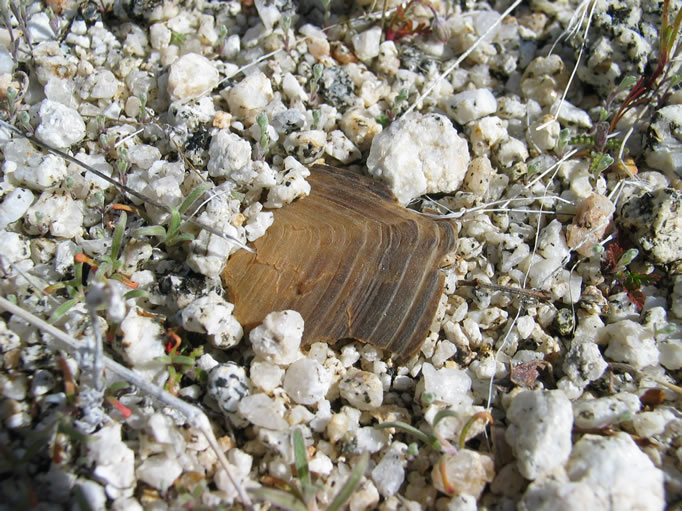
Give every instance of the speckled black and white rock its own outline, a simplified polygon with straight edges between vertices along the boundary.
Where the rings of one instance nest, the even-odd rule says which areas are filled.
[[[662,171],[670,178],[675,176],[682,177],[682,105],[675,104],[662,107],[656,112],[647,132],[647,143],[649,147],[646,152],[646,163],[651,167]]]
[[[246,375],[246,371],[241,367],[233,363],[221,364],[210,370],[208,377],[208,384],[207,391],[216,401],[222,410],[226,412],[236,412],[239,404],[242,399],[249,395],[249,383]]]
[[[631,198],[618,209],[616,221],[632,238],[635,242],[655,263],[664,264],[670,263],[682,258],[682,195],[679,191],[669,188],[664,188],[645,193]]]

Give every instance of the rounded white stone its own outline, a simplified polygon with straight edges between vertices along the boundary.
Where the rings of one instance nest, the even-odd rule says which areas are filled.
[[[209,148],[209,156],[208,169],[209,175],[213,177],[228,176],[233,172],[237,171],[248,163],[251,158],[251,145],[244,139],[226,129],[219,131],[212,139]]]
[[[39,112],[40,122],[36,130],[36,137],[43,142],[51,146],[58,148],[66,148],[83,139],[86,132],[85,124],[78,111],[62,104],[45,99],[41,104]]]
[[[331,377],[325,368],[317,361],[306,358],[302,358],[290,365],[286,372],[283,384],[284,389],[291,399],[297,403],[305,405],[312,405],[323,399],[326,395],[331,383]]]
[[[374,137],[367,162],[368,171],[373,176],[385,182],[402,204],[407,204],[413,199],[425,193],[451,192],[457,190],[464,179],[470,160],[467,141],[460,136],[446,117],[438,114],[425,115],[413,113],[401,120],[394,122],[390,127]]]
[[[665,508],[664,489],[664,473],[655,467],[650,459],[634,442],[631,436],[623,431],[611,436],[584,435],[574,446],[566,470],[571,481],[585,483],[591,488],[596,497],[595,504],[581,509],[626,509],[661,510]]]
[[[214,65],[211,61],[201,55],[194,53],[188,53],[179,58],[171,65],[168,77],[168,91],[172,101],[189,99],[198,97],[203,94],[210,91],[218,84],[219,78],[219,74]]]
[[[454,454],[444,454],[441,459],[434,467],[431,474],[434,486],[441,492],[450,495],[469,495],[478,499],[487,483],[491,482],[495,476],[494,463],[490,456],[466,449],[462,449]],[[445,473],[449,484],[447,488],[442,474]]]
[[[264,360],[285,366],[289,365],[300,357],[299,349],[304,329],[303,319],[299,313],[291,310],[269,313],[262,324],[252,330],[249,336],[255,355]]]
[[[357,370],[353,372],[339,383],[339,389],[341,397],[348,401],[351,405],[360,410],[372,410],[378,408],[383,403],[383,386],[378,376],[370,372]]]
[[[497,101],[491,91],[486,88],[482,88],[474,90],[464,91],[447,98],[444,102],[443,107],[458,124],[463,125],[469,122],[495,113],[497,109]]]
[[[516,457],[519,471],[525,478],[533,480],[561,465],[568,459],[571,452],[571,435],[573,424],[573,410],[570,402],[562,391],[522,391],[514,396],[507,411],[507,417],[511,424],[504,434]]]
[[[287,429],[288,424],[282,416],[283,407],[271,398],[264,394],[260,393],[243,398],[238,405],[238,410],[239,414],[251,423],[258,426],[272,430],[279,431]]]
[[[20,219],[26,212],[31,205],[34,199],[33,193],[29,190],[25,188],[16,188],[5,196],[0,204],[0,230],[4,230],[7,225]]]
[[[631,419],[639,410],[641,405],[637,395],[625,392],[622,392],[613,396],[609,396],[595,399],[584,399],[573,402],[573,413],[576,426],[585,429],[596,429]]]
[[[363,62],[367,62],[379,55],[382,32],[381,27],[377,26],[353,36],[352,41],[355,51],[356,56]]]

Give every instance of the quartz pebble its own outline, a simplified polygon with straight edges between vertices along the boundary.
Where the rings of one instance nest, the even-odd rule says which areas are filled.
[[[43,142],[51,146],[58,148],[67,148],[83,139],[86,133],[85,124],[78,111],[60,103],[45,99],[41,104],[39,112],[40,123],[36,129],[36,137]]]
[[[154,380],[158,377],[165,381],[167,374],[165,363],[157,359],[161,357],[165,357],[165,353],[161,326],[156,319],[138,315],[136,310],[131,309],[120,325],[123,336],[119,349],[128,363],[149,380]]]
[[[382,31],[381,27],[377,26],[353,36],[352,40],[356,55],[362,62],[369,62],[375,57],[379,55],[379,48],[381,41]]]
[[[222,410],[226,412],[236,412],[241,400],[248,396],[249,392],[249,388],[248,381],[245,370],[241,367],[233,363],[227,363],[218,365],[212,368],[208,376],[208,393],[215,399]]]
[[[459,124],[463,125],[467,123],[495,113],[497,109],[497,101],[490,90],[482,88],[474,90],[461,92],[445,100],[443,106],[444,110],[450,114],[451,118]]]
[[[326,369],[318,361],[305,358],[298,360],[289,366],[284,377],[283,387],[286,393],[297,403],[307,405],[312,405],[318,402],[325,397],[329,388],[331,382],[331,378]]]
[[[0,230],[4,230],[8,225],[20,219],[26,212],[31,205],[34,199],[34,194],[29,190],[25,188],[16,188],[5,196],[0,204]]]
[[[482,493],[486,485],[494,479],[495,472],[493,459],[489,455],[480,453],[467,449],[462,449],[453,454],[443,454],[440,460],[434,465],[431,475],[434,485],[439,491],[448,495],[470,495],[477,499]],[[444,480],[443,474],[446,474],[446,480]]]
[[[678,339],[668,339],[662,342],[658,343],[659,357],[662,366],[670,370],[679,370],[682,366],[682,340]]]
[[[585,429],[597,429],[622,422],[631,418],[639,411],[641,405],[639,399],[636,395],[626,392],[622,392],[613,396],[608,396],[595,399],[581,399],[573,403],[573,413],[576,426]]]
[[[391,497],[397,493],[405,478],[404,461],[403,454],[407,446],[399,442],[394,442],[386,452],[371,473],[372,480],[380,494],[385,498]]]
[[[82,227],[83,219],[82,204],[76,201],[66,192],[59,190],[54,192],[44,191],[35,202],[30,206],[25,215],[26,222],[38,233],[50,232],[54,237],[70,239],[78,235]]]
[[[352,405],[360,410],[372,410],[381,406],[383,399],[383,387],[381,381],[378,376],[372,373],[365,371],[356,370],[349,373],[339,384],[339,391],[342,397]]]
[[[442,368],[437,370],[429,363],[424,363],[422,367],[423,380],[418,384],[417,393],[421,392],[433,396],[434,401],[456,406],[470,405],[472,401],[470,393],[472,382],[471,378],[466,371],[454,368]]]
[[[671,263],[681,258],[680,249],[682,245],[682,217],[679,213],[682,208],[682,193],[672,188],[659,188],[659,189],[633,197],[623,203],[618,209],[616,221],[632,238],[639,247],[657,264],[666,264]]]
[[[596,344],[591,342],[574,342],[564,360],[563,371],[574,383],[580,387],[584,387],[591,382],[600,378],[608,366]]]
[[[273,98],[273,92],[271,83],[267,76],[261,72],[257,72],[247,76],[238,83],[223,93],[226,97],[231,113],[238,118],[242,119],[253,118],[255,121],[255,110],[264,108]]]
[[[680,176],[682,165],[682,143],[679,138],[678,128],[682,123],[682,104],[672,104],[659,109],[656,113],[651,124],[648,133],[650,148],[646,153],[646,162],[649,167],[663,171],[666,175],[671,177],[676,175]]]
[[[567,243],[570,248],[574,249],[581,255],[588,257],[592,255],[592,251],[596,244],[602,239],[612,220],[615,207],[607,197],[593,193],[590,196],[578,203],[576,214],[571,224],[567,228]]]
[[[448,119],[441,115],[435,114],[425,115],[414,113],[395,123],[374,138],[367,163],[369,173],[387,184],[399,201],[404,204],[425,193],[451,192],[457,190],[464,179],[469,162],[468,144],[455,130]]]
[[[201,55],[194,53],[188,53],[177,59],[170,67],[168,78],[168,92],[172,101],[185,100],[198,97],[203,94],[211,91],[217,84],[219,80],[219,75],[213,62]]]
[[[135,454],[121,439],[121,424],[115,423],[109,423],[96,432],[90,435],[90,439],[87,443],[87,458],[90,464],[94,465],[93,476],[104,484],[107,495],[111,498],[116,498],[123,495],[132,490],[135,483]]]
[[[278,405],[273,399],[264,394],[259,393],[245,397],[239,401],[238,408],[239,414],[254,425],[278,431],[284,430],[289,426],[283,417],[283,407]]]
[[[288,310],[268,314],[262,324],[252,330],[249,335],[250,342],[256,355],[263,360],[287,367],[301,356],[299,349],[302,338],[304,325],[301,315],[295,311]]]
[[[137,469],[136,474],[138,478],[153,488],[163,492],[167,490],[180,475],[183,470],[181,465],[175,457],[166,453],[149,456]]]
[[[518,470],[525,478],[533,480],[561,465],[567,460],[571,452],[571,433],[573,425],[573,413],[571,403],[562,391],[521,391],[513,397],[507,412],[507,417],[511,424],[504,435],[516,457]]]
[[[605,437],[593,435],[584,435],[574,446],[566,470],[571,481],[586,484],[592,491],[594,500],[588,500],[582,509],[624,509],[661,510],[665,507],[663,483],[663,472],[654,466],[649,457],[639,449],[630,435],[624,432],[619,432],[612,436]]]
[[[253,384],[268,394],[280,386],[285,371],[277,365],[267,362],[254,361],[251,365],[250,372],[250,378]]]
[[[213,177],[227,176],[243,167],[250,161],[251,155],[251,146],[247,141],[226,129],[219,131],[212,139],[209,148],[209,157],[208,168],[209,174]]]
[[[659,355],[652,331],[629,319],[625,319],[608,325],[599,332],[599,343],[608,342],[608,347],[604,353],[607,358],[615,361],[627,363],[638,369],[657,364],[659,360]]]
[[[216,293],[212,291],[207,295],[196,300],[182,310],[181,315],[184,328],[189,331],[208,334],[210,342],[215,346],[222,349],[226,349],[236,346],[243,336],[243,329],[232,313],[234,306]]]

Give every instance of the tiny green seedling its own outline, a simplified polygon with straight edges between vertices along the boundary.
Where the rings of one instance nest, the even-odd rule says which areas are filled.
[[[268,125],[268,118],[266,112],[262,112],[257,115],[256,121],[259,129],[259,139],[257,145],[256,154],[257,152],[256,158],[259,160],[264,160],[267,155],[269,151],[270,142],[270,138],[267,131]]]
[[[167,228],[160,225],[154,225],[140,228],[133,232],[133,236],[139,238],[150,236],[155,237],[159,239],[159,244],[164,244],[168,247],[178,243],[194,240],[194,236],[190,233],[181,233],[182,217],[184,214],[201,195],[211,188],[211,183],[203,183],[192,190],[188,196],[178,208],[171,208],[171,213],[169,222]]]
[[[315,511],[320,509],[317,500],[317,492],[321,489],[320,485],[312,482],[307,459],[307,454],[301,430],[296,429],[293,434],[293,439],[296,475],[298,479],[298,484],[291,484],[285,481],[273,478],[274,482],[287,490],[263,487],[249,491],[254,497],[262,501],[270,502],[274,505],[287,511]],[[326,511],[337,511],[345,505],[360,482],[368,465],[369,457],[368,453],[363,453],[347,479],[330,504],[326,507]]]
[[[138,285],[120,272],[124,257],[120,255],[127,218],[126,212],[122,211],[112,237],[112,243],[110,255],[102,255],[97,262],[80,251],[74,255],[74,275],[72,279],[50,285],[44,291],[49,294],[61,289],[65,289],[69,298],[54,311],[48,320],[53,323],[59,319],[77,303],[84,301],[87,290],[83,280],[83,265],[87,264],[95,274],[96,278],[101,281],[108,279],[118,280],[132,289],[123,295],[124,300],[146,295],[145,291],[137,290]]]
[[[324,69],[323,63],[316,63],[312,68],[312,78],[310,84],[310,103],[316,103],[318,99],[318,95],[320,83]]]
[[[630,301],[636,306],[638,310],[642,310],[646,298],[641,288],[643,286],[655,283],[661,276],[654,274],[641,274],[630,270],[626,267],[640,254],[638,250],[634,248],[624,251],[617,242],[609,244],[605,252],[605,271],[613,274],[614,280],[614,285],[622,287],[625,291]]]
[[[457,452],[453,445],[439,434],[437,428],[438,424],[444,419],[448,417],[453,417],[458,416],[456,412],[449,410],[441,410],[435,416],[433,420],[431,434],[427,434],[405,422],[399,421],[386,422],[375,426],[376,429],[380,429],[395,428],[403,431],[413,436],[428,446],[437,451],[443,453],[450,453]]]

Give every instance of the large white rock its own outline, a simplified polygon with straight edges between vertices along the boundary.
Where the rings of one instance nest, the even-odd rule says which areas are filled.
[[[607,339],[608,347],[604,353],[607,359],[630,364],[638,370],[658,363],[659,359],[659,354],[652,331],[632,320],[625,319],[608,325],[599,332],[599,342],[604,343]]]
[[[291,310],[273,312],[267,315],[262,324],[252,330],[249,336],[254,352],[260,359],[280,365],[288,366],[301,356],[299,350],[304,328],[303,319],[298,312]]]
[[[325,397],[331,383],[331,376],[327,371],[318,361],[306,358],[302,358],[295,362],[287,369],[283,384],[284,389],[291,399],[297,403],[305,405],[313,405]]]
[[[86,445],[87,449],[87,460],[90,465],[94,465],[93,476],[105,485],[106,492],[110,497],[115,498],[121,495],[127,489],[131,489],[135,483],[134,463],[135,459],[134,453],[121,439],[121,424],[113,422],[106,425],[97,432],[91,435]]]
[[[247,76],[240,82],[228,90],[220,93],[226,98],[232,114],[239,118],[245,118],[251,110],[264,108],[273,98],[273,92],[271,83],[269,78],[261,72],[257,72]]]
[[[597,505],[581,508],[586,509],[642,510],[655,511],[664,509],[665,505],[663,479],[663,472],[654,466],[650,458],[639,449],[629,434],[620,432],[612,436],[605,437],[594,435],[585,435],[575,445],[566,469],[571,481],[585,483],[592,489]]]
[[[211,61],[201,55],[194,53],[188,53],[179,58],[171,65],[168,77],[168,89],[169,95],[172,101],[195,98],[212,89],[218,84],[219,78],[219,74],[214,65]]]
[[[425,193],[453,192],[459,188],[466,174],[470,158],[467,141],[460,136],[446,117],[438,114],[426,114],[412,113],[401,120],[397,121],[374,138],[367,163],[369,173],[387,184],[399,201],[404,204]]]
[[[209,156],[208,169],[209,175],[213,177],[228,176],[233,172],[237,171],[251,160],[251,146],[247,141],[225,129],[218,132],[212,139],[209,148]]]
[[[40,123],[36,130],[36,137],[43,142],[51,146],[58,148],[66,148],[83,139],[86,132],[85,124],[78,111],[60,103],[45,99],[42,103],[39,111]]]
[[[568,459],[571,451],[571,434],[573,423],[573,412],[571,403],[562,391],[523,391],[514,396],[507,412],[507,417],[511,424],[504,435],[516,457],[519,471],[525,478],[533,480],[562,464]]]

